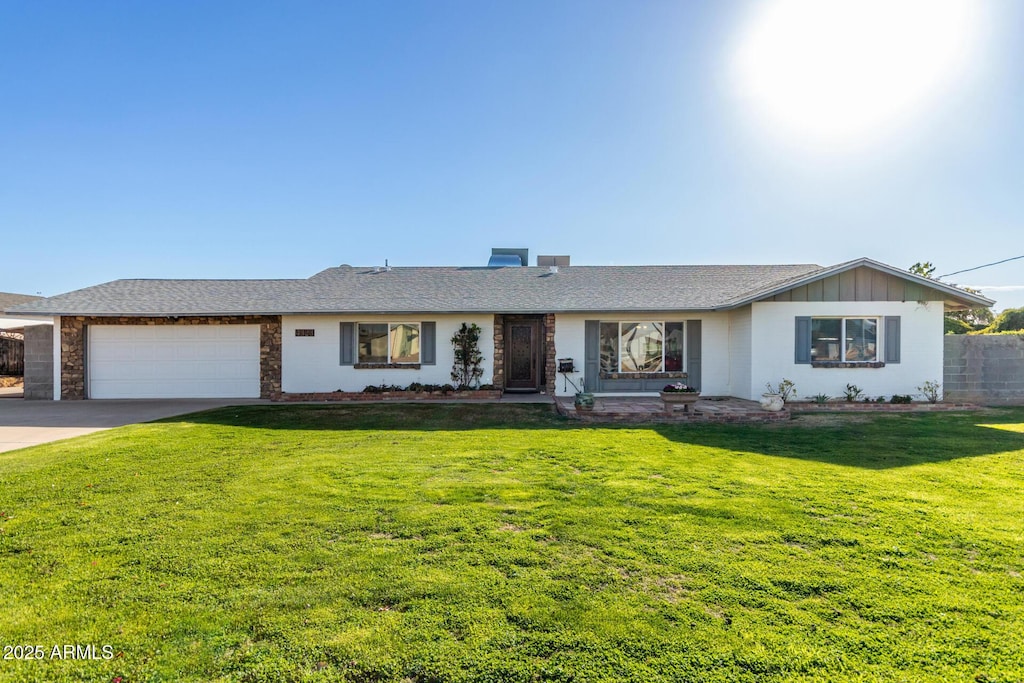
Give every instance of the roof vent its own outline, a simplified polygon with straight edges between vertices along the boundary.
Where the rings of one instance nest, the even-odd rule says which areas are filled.
[[[570,256],[566,255],[537,255],[537,266],[542,267],[568,267],[570,264]]]
[[[490,258],[488,262],[488,267],[520,267],[528,265],[528,258],[529,250],[516,248],[492,248]]]

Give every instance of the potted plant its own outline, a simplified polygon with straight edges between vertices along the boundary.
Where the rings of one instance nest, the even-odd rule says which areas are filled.
[[[574,402],[575,409],[580,412],[588,412],[593,410],[595,402],[594,394],[585,390],[585,386],[581,381],[581,386],[575,395]]]
[[[574,404],[576,410],[582,412],[588,412],[593,410],[595,401],[593,393],[585,392],[580,392],[575,395]]]
[[[681,382],[668,384],[661,390],[660,395],[664,403],[667,411],[671,411],[674,405],[683,405],[684,412],[689,412],[689,407],[698,400],[700,393],[696,388],[687,385]]]
[[[761,396],[760,403],[764,410],[772,412],[777,412],[782,410],[785,403],[795,390],[795,384],[791,381],[787,379],[783,379],[778,386],[773,386],[770,382],[766,384],[766,391]]]

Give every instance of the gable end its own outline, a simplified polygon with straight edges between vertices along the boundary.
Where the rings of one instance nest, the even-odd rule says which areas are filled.
[[[865,266],[861,266],[850,270],[841,272],[762,299],[764,301],[788,302],[793,301],[821,301],[826,302],[849,301],[943,301],[946,297],[939,291]]]

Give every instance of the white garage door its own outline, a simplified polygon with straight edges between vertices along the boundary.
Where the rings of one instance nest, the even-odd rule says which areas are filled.
[[[209,325],[109,326],[95,325],[89,327],[88,364],[89,398],[131,398],[260,397],[260,334],[258,325]]]

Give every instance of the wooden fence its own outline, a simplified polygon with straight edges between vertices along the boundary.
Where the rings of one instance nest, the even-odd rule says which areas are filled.
[[[12,338],[13,336],[0,336],[0,376],[4,375],[11,376],[24,376],[24,343],[23,339]]]

